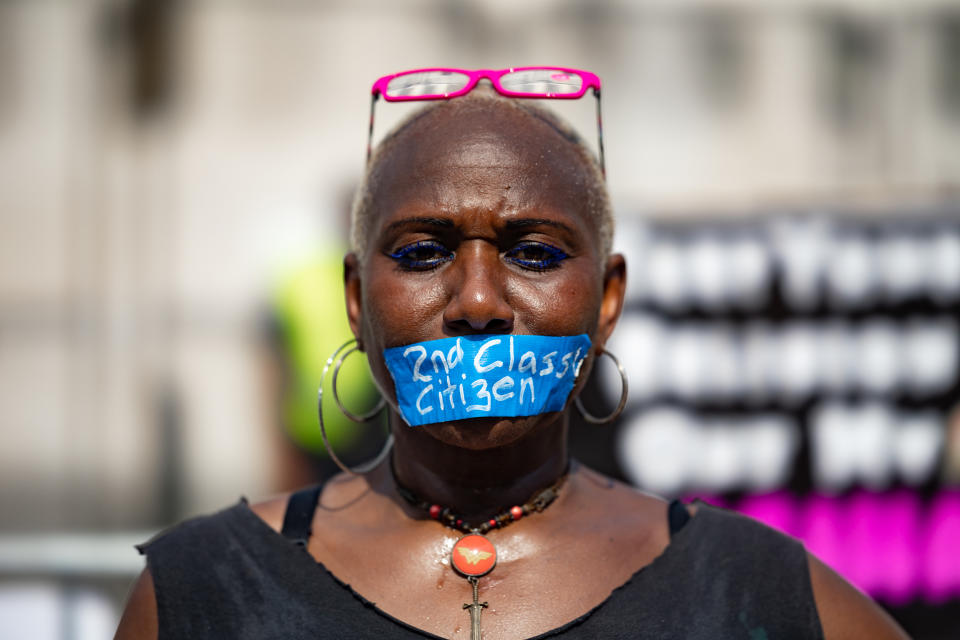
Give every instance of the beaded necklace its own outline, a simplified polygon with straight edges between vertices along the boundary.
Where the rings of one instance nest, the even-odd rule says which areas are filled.
[[[567,478],[566,472],[552,485],[539,491],[526,503],[512,507],[475,526],[469,523],[450,509],[424,500],[398,482],[391,458],[390,469],[399,494],[411,505],[429,514],[431,518],[446,526],[466,534],[455,543],[451,551],[451,564],[457,573],[466,578],[472,587],[473,603],[464,603],[463,608],[469,610],[471,621],[471,640],[481,640],[481,611],[488,606],[487,602],[479,602],[478,586],[479,578],[493,571],[497,560],[496,548],[490,540],[483,535],[493,529],[502,528],[530,514],[542,512],[557,498],[559,490]]]

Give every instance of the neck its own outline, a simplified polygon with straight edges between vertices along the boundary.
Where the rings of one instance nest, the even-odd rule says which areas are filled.
[[[450,443],[450,438],[437,437],[443,426],[437,426],[433,432],[421,427],[411,428],[403,424],[393,424],[395,444],[392,454],[397,482],[426,501],[449,508],[471,521],[486,519],[515,505],[523,504],[539,491],[553,484],[567,470],[568,462],[566,441],[567,423],[565,414],[558,414],[555,420],[546,422],[517,440],[498,446],[483,449],[469,448]],[[497,426],[467,429],[495,431]]]

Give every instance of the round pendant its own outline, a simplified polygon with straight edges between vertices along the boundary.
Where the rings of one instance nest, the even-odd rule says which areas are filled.
[[[452,565],[457,572],[466,577],[479,577],[487,574],[494,568],[497,559],[495,547],[487,538],[479,534],[468,534],[456,542],[451,553]]]

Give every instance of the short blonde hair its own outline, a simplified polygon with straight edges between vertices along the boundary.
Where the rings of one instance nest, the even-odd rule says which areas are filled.
[[[573,128],[564,120],[548,109],[528,101],[505,98],[493,92],[477,88],[468,95],[447,101],[432,102],[410,115],[394,128],[374,150],[354,199],[351,212],[351,244],[361,263],[366,260],[372,224],[371,220],[374,209],[374,187],[377,173],[383,160],[402,139],[401,134],[419,120],[439,109],[451,110],[454,115],[480,105],[486,107],[515,109],[546,123],[570,144],[586,171],[586,189],[587,205],[592,218],[597,221],[601,250],[601,259],[605,262],[611,251],[614,228],[613,212],[605,180],[596,157]]]

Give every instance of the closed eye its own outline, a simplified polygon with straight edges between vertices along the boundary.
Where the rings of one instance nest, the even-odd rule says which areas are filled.
[[[433,269],[453,259],[454,253],[445,247],[442,243],[432,240],[426,240],[413,243],[402,247],[387,255],[395,261],[400,268],[409,270],[422,271]]]
[[[524,241],[504,253],[504,258],[510,262],[527,269],[542,271],[558,267],[562,261],[570,256],[560,249],[548,244],[532,241]]]

